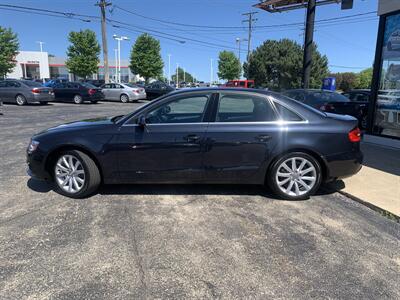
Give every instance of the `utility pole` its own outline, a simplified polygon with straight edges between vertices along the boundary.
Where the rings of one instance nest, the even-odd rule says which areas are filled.
[[[258,20],[254,18],[254,15],[258,13],[259,12],[250,12],[246,13],[241,14],[249,19],[243,21],[243,22],[248,23],[248,41],[247,58],[247,62],[248,60],[250,55],[251,47],[251,39],[252,37],[253,23]]]
[[[305,34],[304,53],[303,60],[303,76],[302,81],[304,90],[309,88],[311,71],[312,57],[312,48],[313,40],[314,26],[315,18],[316,0],[308,0],[307,11],[306,23]]]
[[[40,41],[35,42],[38,43],[40,46],[40,52],[43,52],[43,46],[44,42]]]
[[[185,74],[186,72],[184,67],[183,70],[183,82],[186,82],[185,78],[186,80]]]
[[[176,66],[176,88],[180,87],[179,86],[179,63],[177,63]]]
[[[210,62],[211,62],[210,67],[210,86],[212,85],[213,79],[213,60],[211,57]]]
[[[168,85],[172,84],[171,83],[170,80],[171,82],[171,54],[168,54]]]
[[[115,58],[114,69],[115,70],[114,75],[114,81],[117,82],[118,74],[118,49],[114,49],[115,54]]]
[[[108,54],[107,40],[106,29],[106,13],[105,11],[106,7],[111,5],[113,3],[109,2],[106,2],[106,0],[99,0],[96,5],[100,7],[101,11],[101,20],[102,40],[103,57],[104,65],[104,79],[107,84],[109,81],[109,73]]]

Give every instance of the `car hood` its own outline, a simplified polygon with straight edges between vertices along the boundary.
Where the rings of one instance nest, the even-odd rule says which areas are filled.
[[[40,134],[45,133],[57,131],[65,131],[77,129],[82,130],[80,129],[91,128],[100,126],[104,126],[116,124],[113,121],[113,117],[100,117],[98,118],[86,119],[84,120],[67,123],[52,127],[40,133]]]

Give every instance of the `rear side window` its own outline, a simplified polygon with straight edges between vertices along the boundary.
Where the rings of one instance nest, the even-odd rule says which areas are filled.
[[[268,100],[262,97],[253,95],[243,94],[236,95],[230,94],[221,94],[220,96],[219,105],[217,113],[216,122],[257,122],[274,121],[276,120],[276,116]]]
[[[275,106],[277,110],[281,120],[286,121],[303,121],[303,119],[297,114],[284,106],[280,104],[275,102]]]
[[[313,103],[326,102],[349,102],[350,100],[344,96],[343,95],[331,92],[310,92],[308,96],[308,99],[312,101]]]

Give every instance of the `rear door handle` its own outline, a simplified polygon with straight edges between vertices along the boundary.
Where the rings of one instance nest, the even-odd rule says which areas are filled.
[[[271,136],[267,135],[258,135],[255,139],[261,142],[265,142],[271,139]]]
[[[191,134],[186,136],[185,135],[184,140],[186,140],[188,142],[195,142],[199,140],[199,136],[194,134]]]

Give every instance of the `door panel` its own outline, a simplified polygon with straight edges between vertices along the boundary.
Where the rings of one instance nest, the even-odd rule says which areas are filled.
[[[150,124],[143,128],[136,125],[121,127],[119,138],[117,142],[120,176],[124,182],[196,182],[201,180],[203,175],[202,160],[202,145],[204,141],[207,123],[191,124]]]
[[[207,181],[225,183],[258,183],[265,174],[265,167],[271,151],[276,145],[281,129],[274,121],[276,121],[276,115],[267,98],[246,93],[238,94],[227,93],[220,94],[219,104],[216,115],[216,122],[210,123],[207,131],[205,143],[205,152],[203,160],[205,169],[205,177]]]
[[[128,182],[198,182],[202,180],[204,172],[202,161],[204,146],[204,140],[208,123],[203,121],[211,100],[211,94],[196,93],[192,95],[177,96],[166,99],[142,112],[141,116],[145,119],[146,125],[142,126],[136,125],[135,118],[130,124],[121,127],[118,143],[119,155],[119,168],[122,179]]]

